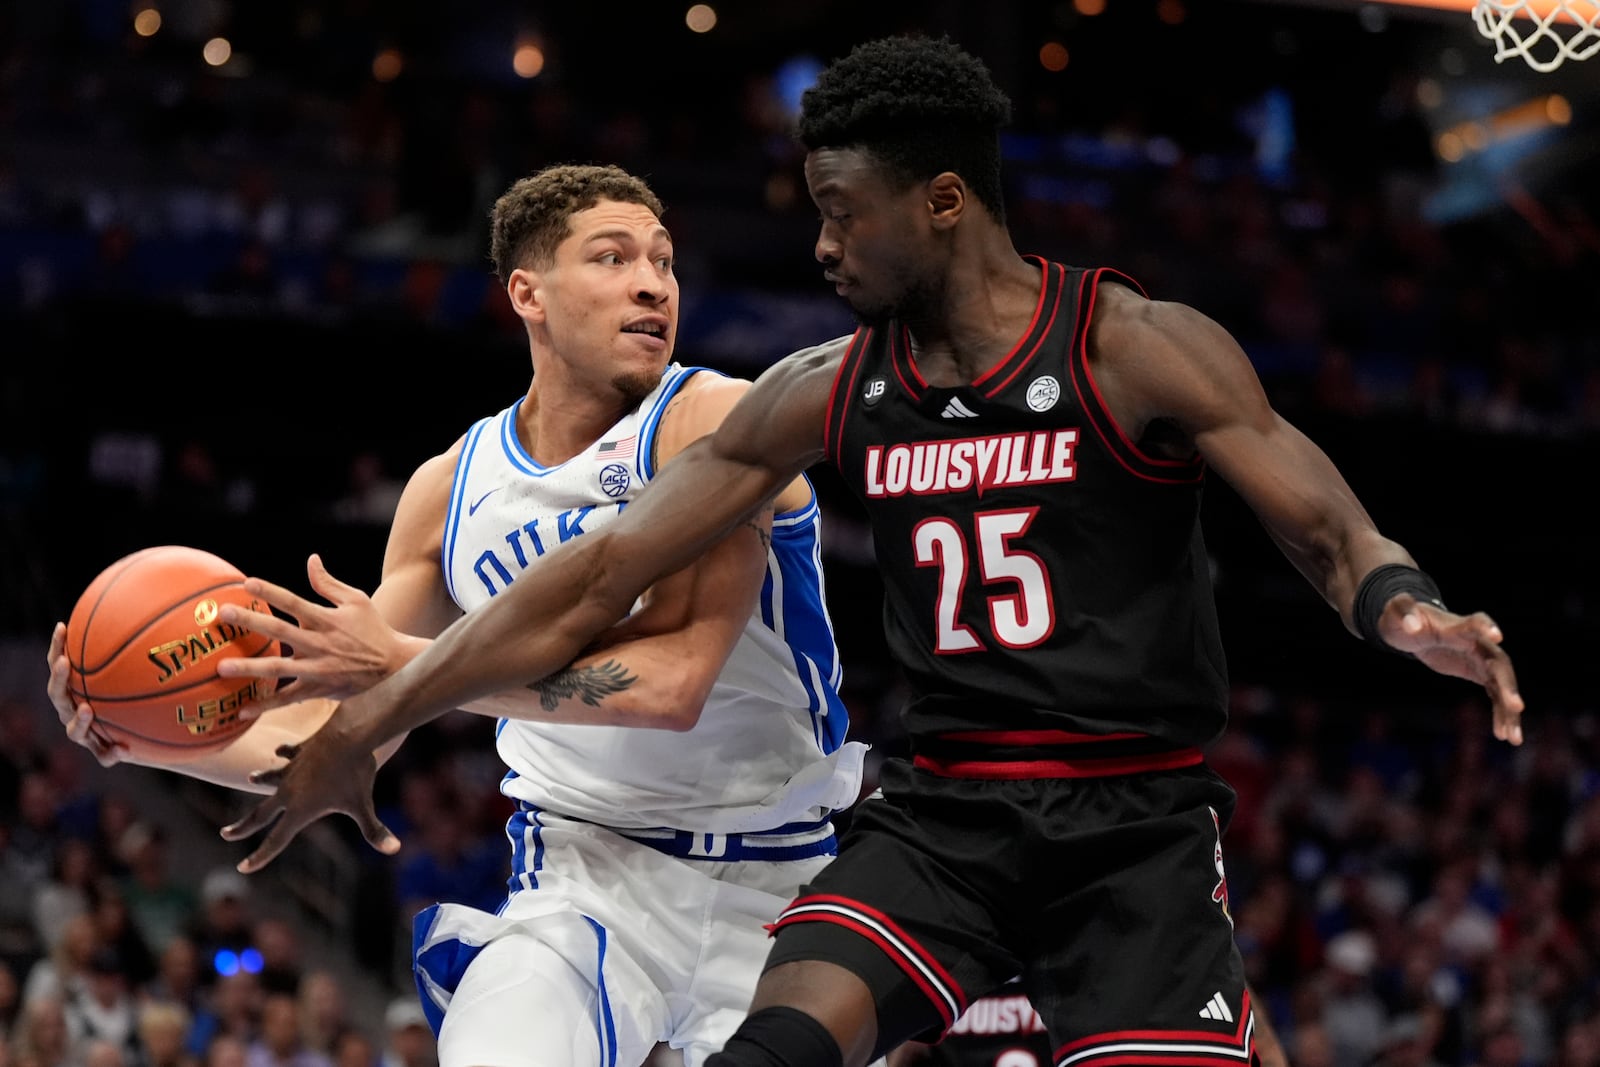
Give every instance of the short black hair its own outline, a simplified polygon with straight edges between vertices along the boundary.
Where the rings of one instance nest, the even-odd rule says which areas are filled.
[[[999,130],[1011,120],[1011,104],[982,62],[947,39],[902,34],[861,44],[823,70],[813,87],[803,92],[797,133],[808,152],[822,148],[862,148],[881,161],[906,185],[927,180],[946,170],[958,174],[999,222],[1005,221],[1000,166]]]
[[[571,216],[593,207],[602,199],[644,206],[659,218],[665,213],[662,203],[646,182],[614,165],[580,164],[557,164],[517,181],[496,200],[491,215],[491,258],[498,280],[506,285],[513,271],[526,265],[544,269],[553,262],[557,247],[571,234]]]

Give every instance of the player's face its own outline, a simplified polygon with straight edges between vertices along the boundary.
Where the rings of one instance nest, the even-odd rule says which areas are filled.
[[[825,268],[825,276],[864,322],[903,316],[927,297],[938,253],[927,225],[927,197],[921,183],[903,189],[886,179],[884,168],[867,151],[829,148],[810,152],[804,167],[809,192],[820,212],[820,231],[814,253]]]
[[[553,267],[539,273],[538,289],[553,350],[582,373],[595,376],[633,401],[641,399],[657,386],[674,348],[679,306],[679,286],[673,271],[673,249],[670,236],[654,213],[642,205],[605,200],[572,216],[569,236],[557,247]]]

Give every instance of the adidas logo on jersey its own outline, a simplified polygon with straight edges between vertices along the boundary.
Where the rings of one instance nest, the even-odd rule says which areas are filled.
[[[1227,1022],[1234,1022],[1234,1016],[1219,992],[1215,992],[1207,1005],[1198,1012],[1199,1017],[1204,1019]]]
[[[941,414],[942,418],[964,418],[977,417],[977,413],[968,408],[959,398],[952,398],[946,405]]]

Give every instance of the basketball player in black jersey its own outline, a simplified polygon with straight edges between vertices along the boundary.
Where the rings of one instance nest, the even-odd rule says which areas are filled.
[[[1221,845],[1234,793],[1205,766],[1201,750],[1224,729],[1225,670],[1198,522],[1200,487],[1209,476],[1227,479],[1353,634],[1484,688],[1496,738],[1520,745],[1522,702],[1500,630],[1486,614],[1457,615],[1403,547],[1383,536],[1324,453],[1272,409],[1243,350],[1219,325],[1191,308],[1149,299],[1131,278],[1019,255],[1004,224],[997,132],[1010,107],[979,62],[946,42],[895,37],[861,46],[826,70],[803,100],[806,183],[823,216],[815,253],[864,324],[853,336],[794,354],[765,373],[715,432],[688,448],[615,524],[563,547],[565,566],[543,566],[449,628],[422,656],[342,709],[267,780],[278,791],[223,834],[234,841],[271,827],[245,867],[268,863],[308,821],[339,810],[373,826],[371,753],[385,741],[468,700],[556,672],[656,578],[684,566],[798,474],[824,458],[836,465],[864,503],[874,528],[890,646],[915,691],[905,713],[914,758],[884,766],[881,795],[859,804],[838,858],[774,923],[774,947],[747,1019],[712,1065],[857,1066],[911,1038],[936,1038],[972,1000],[1017,977],[1048,1028],[1057,1065],[1244,1064],[1255,1058],[1256,1018],[1233,939]]]

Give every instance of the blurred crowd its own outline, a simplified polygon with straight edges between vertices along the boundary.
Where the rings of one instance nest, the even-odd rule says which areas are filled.
[[[294,913],[267,907],[250,880],[228,866],[216,866],[196,882],[174,874],[171,850],[184,844],[141,813],[116,776],[100,767],[38,715],[36,700],[0,703],[0,1067],[433,1067],[434,1041],[413,993],[398,990],[383,1019],[357,1019],[344,984],[333,970],[307,965],[303,947],[309,930]]]

